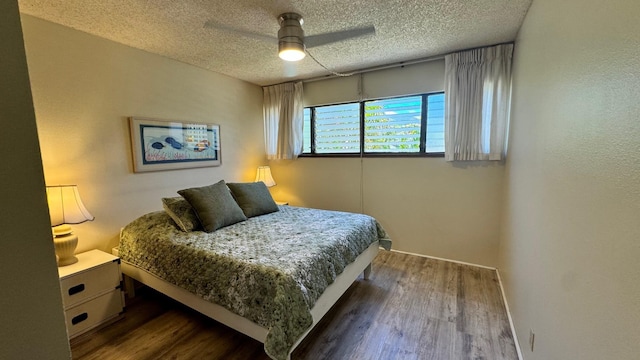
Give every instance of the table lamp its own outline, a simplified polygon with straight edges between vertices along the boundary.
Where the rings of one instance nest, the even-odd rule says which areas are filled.
[[[271,174],[271,171],[269,166],[259,166],[257,169],[257,173],[255,181],[256,182],[262,181],[267,187],[271,187],[276,185],[276,183],[273,178]]]
[[[55,186],[47,186],[46,190],[52,229],[53,231],[55,252],[58,258],[58,266],[64,266],[72,264],[78,261],[74,254],[78,241],[77,235],[73,234],[72,229],[68,224],[79,224],[88,221],[94,220],[94,218],[88,211],[82,202],[76,185],[59,185]]]

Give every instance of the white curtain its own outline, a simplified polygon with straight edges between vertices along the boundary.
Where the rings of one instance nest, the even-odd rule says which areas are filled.
[[[265,147],[268,159],[272,160],[281,159],[295,159],[302,153],[303,147],[303,89],[302,82],[295,83],[287,83],[263,87],[264,97],[263,107],[265,136]]]
[[[510,111],[512,62],[513,44],[505,44],[450,54],[445,56],[445,161],[461,160],[502,160],[506,153],[506,145]]]

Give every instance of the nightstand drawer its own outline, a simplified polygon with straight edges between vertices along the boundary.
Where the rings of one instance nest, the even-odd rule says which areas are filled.
[[[83,301],[115,289],[120,286],[120,272],[118,263],[112,261],[85,270],[66,277],[61,280],[61,288],[64,308],[68,308],[77,304]]]
[[[70,338],[105,322],[110,320],[120,314],[123,310],[122,293],[118,288],[114,290],[89,301],[70,308],[65,311],[65,315],[68,332]]]

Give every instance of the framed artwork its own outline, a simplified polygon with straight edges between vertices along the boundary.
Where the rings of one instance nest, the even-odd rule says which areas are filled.
[[[162,121],[153,119],[134,117],[130,117],[130,126],[134,172],[142,172],[216,166],[221,165],[220,136],[220,130],[219,125],[177,121]]]

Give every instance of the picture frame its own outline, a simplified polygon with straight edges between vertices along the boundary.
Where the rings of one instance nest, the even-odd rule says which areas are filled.
[[[161,120],[138,117],[129,117],[134,173],[216,166],[221,166],[220,126],[215,124],[167,120]]]

